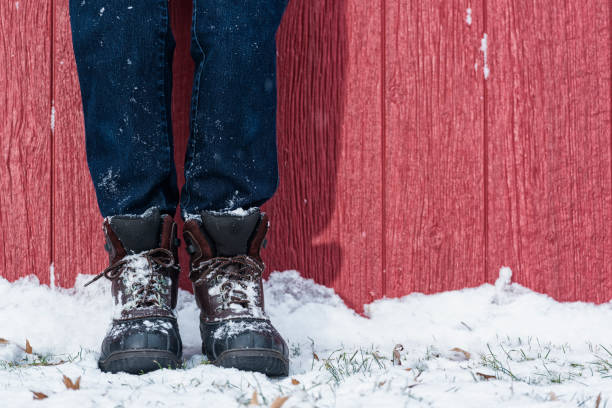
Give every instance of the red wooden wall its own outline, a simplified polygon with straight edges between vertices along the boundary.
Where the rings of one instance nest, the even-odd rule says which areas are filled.
[[[334,287],[352,308],[384,296],[400,296],[413,291],[434,292],[493,282],[501,265],[511,266],[518,282],[562,300],[609,301],[612,297],[612,4],[607,0],[480,0],[291,0],[279,34],[279,147],[282,187],[266,208],[273,220],[272,241],[265,255],[270,269],[296,269],[320,282]],[[69,30],[68,0],[0,1],[0,274],[12,280],[33,273],[49,284],[52,263],[56,284],[71,286],[77,273],[96,273],[105,266],[99,215],[85,161],[81,104]],[[173,95],[177,162],[183,159],[188,129],[188,105],[193,68],[188,53],[191,0],[172,0],[173,24],[178,44],[174,67],[175,87]]]

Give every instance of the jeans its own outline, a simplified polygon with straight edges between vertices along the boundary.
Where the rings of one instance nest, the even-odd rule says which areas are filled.
[[[169,21],[168,0],[69,0],[73,43],[83,103],[87,159],[102,216],[140,214],[153,206],[174,215],[179,199],[174,160],[171,119],[172,61],[175,44]],[[278,184],[276,148],[276,52],[275,35],[288,0],[193,0],[191,53],[196,67],[191,101],[190,130],[185,166],[186,183],[181,192],[180,201],[183,216],[207,210],[230,210],[260,206],[274,194]]]

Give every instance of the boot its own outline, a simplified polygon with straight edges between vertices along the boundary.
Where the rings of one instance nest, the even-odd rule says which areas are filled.
[[[161,368],[175,368],[181,364],[182,356],[182,345],[174,310],[177,301],[179,269],[177,261],[177,248],[179,244],[176,234],[176,225],[170,215],[160,215],[159,209],[153,209],[141,216],[116,216],[105,219],[104,230],[110,266],[87,285],[104,276],[111,281],[112,291],[116,306],[111,327],[102,343],[99,366],[102,371],[115,373],[120,371],[135,374],[144,373]]]
[[[200,330],[203,342],[202,349],[212,363],[219,366],[260,372],[270,376],[287,376],[289,367],[288,350],[286,343],[271,323],[264,310],[262,278],[264,267],[260,253],[269,225],[267,216],[255,208],[245,214],[202,212],[199,218],[192,218],[185,223],[184,236],[191,259],[190,278],[193,284],[196,301],[200,309]]]

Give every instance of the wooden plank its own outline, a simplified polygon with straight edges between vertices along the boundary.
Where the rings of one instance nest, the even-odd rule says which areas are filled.
[[[386,2],[385,113],[386,134],[385,149],[385,262],[386,276],[385,295],[401,296],[414,291],[429,293],[478,285],[484,282],[484,227],[483,166],[484,160],[483,137],[483,73],[474,67],[481,59],[478,51],[484,22],[482,8],[468,0],[447,0],[438,2],[395,0]]]
[[[77,274],[97,274],[107,266],[107,256],[103,248],[104,240],[101,227],[102,219],[97,206],[96,198],[86,161],[85,144],[81,98],[72,45],[69,16],[68,0],[54,0],[54,69],[53,94],[55,114],[55,134],[53,147],[54,151],[53,220],[54,263],[57,283],[65,287],[72,287]]]
[[[305,276],[325,285],[333,286],[349,305],[361,310],[364,303],[382,296],[381,164],[381,2],[356,0],[290,1],[277,39],[279,47],[279,92],[278,137],[281,183],[277,194],[266,207],[272,221],[270,245],[265,255],[271,270],[297,269]]]
[[[51,74],[51,25],[50,12],[51,0],[34,2],[20,1],[0,2],[0,9],[0,101],[0,192],[0,276],[12,280],[31,274],[37,275],[43,283],[50,283],[51,246],[50,242],[51,152],[51,99],[50,94]]]
[[[487,82],[486,106],[489,149],[488,182],[489,220],[488,277],[492,282],[500,265],[511,265],[518,282],[562,300],[608,301],[612,295],[612,217],[610,73],[610,10],[608,0],[571,1],[560,3],[547,1],[501,0],[487,3],[488,60],[492,71]]]

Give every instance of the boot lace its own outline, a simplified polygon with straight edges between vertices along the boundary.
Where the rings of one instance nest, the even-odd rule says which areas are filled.
[[[218,289],[221,296],[222,304],[222,308],[230,308],[233,303],[244,308],[249,308],[250,304],[253,299],[253,295],[258,296],[257,291],[253,292],[254,287],[258,282],[262,275],[265,267],[262,261],[246,255],[239,255],[232,257],[215,257],[201,263],[197,268],[193,268],[190,277],[192,281],[199,280],[199,277],[204,276],[208,284],[207,286],[213,290]],[[232,265],[239,267],[237,268],[227,268]]]
[[[103,277],[115,282],[121,277],[128,294],[130,308],[151,307],[151,306],[168,307],[165,297],[169,289],[169,271],[178,269],[171,251],[163,248],[157,248],[142,253],[126,256],[108,267],[84,285],[88,286]],[[143,258],[147,265],[141,265]]]

